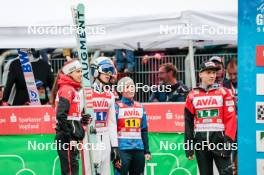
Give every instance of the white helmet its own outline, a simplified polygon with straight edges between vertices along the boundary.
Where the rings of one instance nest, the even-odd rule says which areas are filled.
[[[100,57],[93,59],[91,62],[91,73],[92,77],[96,78],[99,77],[100,73],[106,73],[112,75],[116,74],[115,73],[115,67],[112,60],[110,58],[106,57]]]

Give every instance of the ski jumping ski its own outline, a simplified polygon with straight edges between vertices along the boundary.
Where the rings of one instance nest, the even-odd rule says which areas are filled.
[[[25,80],[29,97],[30,103],[30,105],[41,105],[41,103],[39,97],[38,91],[36,85],[34,76],[33,71],[31,64],[29,60],[29,56],[27,52],[27,49],[17,49],[22,70]]]
[[[84,96],[85,102],[85,112],[86,114],[90,114],[92,117],[92,121],[87,131],[88,137],[88,143],[93,144],[91,145],[96,145],[96,133],[94,127],[95,129],[95,117],[93,108],[92,95],[93,91],[92,86],[90,79],[90,68],[88,54],[87,44],[86,40],[85,21],[85,8],[83,4],[79,3],[76,8],[78,9],[72,8],[72,12],[74,23],[77,29],[76,32],[76,37],[78,48],[78,55],[81,61],[82,65],[82,85]],[[85,167],[85,175],[100,175],[97,171],[99,165],[98,164],[94,162],[93,154],[91,149],[89,149],[89,162],[88,166],[90,166],[89,168]],[[88,162],[84,162],[86,167]],[[89,171],[91,172],[87,172],[87,169],[91,170]]]

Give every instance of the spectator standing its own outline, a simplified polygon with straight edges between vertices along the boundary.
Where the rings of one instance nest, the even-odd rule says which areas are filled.
[[[209,61],[212,61],[217,66],[220,68],[217,72],[216,75],[216,83],[217,83],[221,86],[223,86],[223,82],[225,81],[225,69],[224,65],[223,60],[222,58],[217,56],[214,56],[210,58]]]
[[[164,88],[156,89],[156,92],[153,92],[150,97],[149,101],[152,102],[184,102],[186,98],[188,91],[188,87],[182,83],[183,82],[177,80],[177,70],[175,66],[171,63],[167,63],[160,66],[159,71],[160,87],[169,86],[170,88],[170,92],[166,92],[169,90],[165,90],[168,88]]]
[[[230,60],[227,65],[227,69],[228,79],[224,81],[224,87],[228,88],[230,91],[230,92],[234,98],[234,100],[237,104],[238,99],[237,96],[238,96],[237,85],[237,60],[238,59],[234,58]],[[232,152],[232,157],[234,168],[234,175],[237,175],[237,167],[238,169],[237,162],[237,151],[233,151],[235,152]]]
[[[118,72],[122,72],[129,73],[134,72],[135,63],[135,59],[134,52],[132,50],[116,49],[115,51],[115,55],[117,64],[117,68]]]
[[[237,59],[235,58],[233,59],[232,59],[228,62],[227,66],[227,70],[228,78],[230,79],[225,80],[224,83],[224,87],[228,88],[228,90],[229,88],[232,94],[236,99],[237,95]]]
[[[9,98],[13,95],[14,95],[14,100],[8,105],[24,105],[29,103],[29,98],[26,84],[20,61],[19,59],[14,59],[14,61],[10,63],[9,70],[4,90],[3,98],[3,102],[7,105]],[[52,89],[53,79],[51,68],[47,62],[41,59],[39,59],[39,53],[33,49],[31,49],[32,54],[29,54],[29,58],[32,66],[34,76],[36,80],[39,80],[43,82],[43,86],[45,89],[45,99],[41,101],[45,104],[49,101],[49,97],[48,96],[49,94],[48,89],[50,90]],[[11,93],[14,84],[15,94]]]

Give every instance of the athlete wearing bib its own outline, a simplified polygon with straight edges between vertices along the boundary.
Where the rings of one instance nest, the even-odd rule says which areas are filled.
[[[127,175],[129,171],[129,175],[139,175],[144,174],[145,159],[150,161],[151,155],[150,157],[148,138],[148,130],[147,123],[146,114],[143,107],[140,103],[133,100],[134,94],[134,83],[132,79],[128,77],[124,77],[119,81],[118,86],[118,90],[122,95],[121,101],[117,102],[115,106],[116,110],[117,125],[119,147],[122,165],[120,169],[116,168],[115,170],[115,174]]]
[[[91,67],[91,74],[94,79],[93,90],[92,99],[93,97],[93,108],[95,115],[96,142],[96,147],[92,147],[93,161],[99,165],[97,172],[101,175],[110,175],[110,171],[111,153],[117,160],[119,156],[118,148],[117,131],[117,127],[115,113],[115,98],[113,94],[108,89],[104,87],[108,84],[111,77],[114,73],[114,66],[112,62],[109,58],[105,57],[100,57],[92,60]],[[85,168],[90,166],[86,166],[90,163],[88,159],[89,150],[85,149],[83,150],[84,157],[84,164]],[[86,146],[88,140],[86,133],[83,142]]]
[[[59,156],[62,175],[79,175],[79,167],[78,163],[79,157],[79,152],[76,145],[84,139],[84,134],[86,126],[90,117],[88,114],[84,115],[82,114],[83,108],[83,97],[81,87],[82,70],[81,63],[76,60],[67,63],[64,66],[61,73],[59,73],[57,81],[57,88],[53,89],[54,90],[58,88],[56,99],[53,103],[55,103],[56,109],[56,121],[57,119],[56,128],[56,132],[57,150]]]
[[[213,175],[213,160],[215,163],[220,175],[232,175],[232,166],[230,156],[231,150],[236,149],[236,146],[232,144],[235,140],[237,128],[237,121],[235,105],[233,98],[228,89],[221,87],[217,84],[214,84],[218,67],[211,61],[203,63],[199,75],[202,81],[199,87],[193,89],[188,95],[186,101],[184,114],[185,116],[185,143],[189,146],[186,149],[186,155],[189,160],[194,160],[194,150],[197,159],[200,175]]]

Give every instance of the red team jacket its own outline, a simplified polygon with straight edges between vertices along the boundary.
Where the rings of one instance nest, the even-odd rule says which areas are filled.
[[[224,131],[225,135],[232,139],[234,141],[236,136],[237,126],[237,121],[235,105],[233,98],[228,89],[221,87],[213,87],[207,91],[199,87],[192,90],[189,94],[186,100],[185,111],[185,125],[186,130],[185,131],[187,136],[193,134],[189,132],[217,131]],[[193,131],[191,129],[194,125]]]
[[[81,94],[80,85],[81,84],[74,81],[69,77],[63,74],[60,74],[59,77],[58,84],[59,88],[56,99],[56,117],[57,121],[56,128],[56,132],[62,137],[64,137],[62,139],[68,142],[71,140],[76,140],[78,141],[83,139],[84,135],[84,130],[80,121],[81,119],[81,114],[83,110],[83,97]]]

